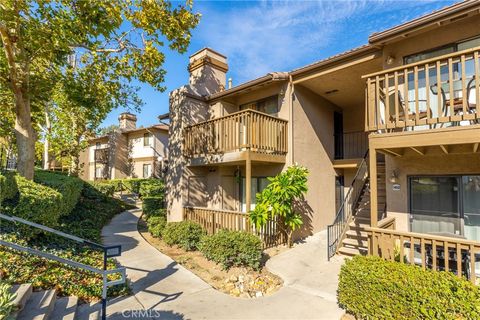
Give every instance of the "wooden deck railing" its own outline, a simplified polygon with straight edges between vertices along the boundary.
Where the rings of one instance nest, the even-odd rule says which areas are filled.
[[[382,131],[427,125],[431,128],[440,127],[448,124],[455,125],[462,121],[476,123],[480,117],[479,105],[480,101],[480,63],[479,59],[480,47],[466,50],[371,74],[365,76],[367,84],[366,93],[366,131]]]
[[[109,155],[109,148],[101,148],[99,149],[94,149],[94,161],[97,163],[108,163]]]
[[[398,231],[389,229],[375,228],[368,228],[367,231],[370,232],[369,241],[369,254],[381,257],[388,260],[420,265],[423,269],[427,268],[438,271],[451,271],[457,274],[459,277],[464,276],[469,279],[472,283],[476,284],[480,273],[480,242],[471,241],[458,238],[416,233]]]
[[[287,153],[288,149],[287,130],[287,121],[259,112],[252,110],[245,110],[222,117],[193,125],[186,128],[184,134],[184,153],[188,156],[200,156],[245,150],[249,149],[256,152],[282,155]]]
[[[214,234],[220,230],[225,229],[233,231],[244,231],[259,236],[263,243],[263,247],[267,248],[286,243],[286,240],[282,232],[279,231],[274,221],[269,221],[266,226],[260,229],[256,229],[249,221],[247,214],[241,212],[194,207],[184,207],[184,220],[194,221],[200,224],[206,230],[208,234]]]

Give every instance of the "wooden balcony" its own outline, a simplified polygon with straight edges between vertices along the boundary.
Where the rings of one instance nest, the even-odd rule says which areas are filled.
[[[95,149],[94,152],[94,159],[95,163],[101,164],[105,164],[108,163],[109,157],[109,148],[102,148],[98,149]]]
[[[184,133],[184,155],[191,158],[202,157],[213,155],[224,155],[230,153],[248,151],[259,154],[284,157],[288,150],[287,121],[259,112],[252,110],[244,110],[226,116],[203,122],[187,127]]]
[[[480,100],[480,63],[479,59],[480,47],[465,50],[403,66],[363,76],[367,81],[366,96],[366,131],[389,132],[424,129],[432,129],[459,125],[463,126],[478,123],[480,118],[479,104]]]

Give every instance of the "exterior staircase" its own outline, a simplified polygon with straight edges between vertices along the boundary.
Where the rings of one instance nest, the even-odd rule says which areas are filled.
[[[354,211],[353,216],[348,225],[345,235],[339,248],[338,253],[348,256],[352,256],[360,254],[365,255],[368,253],[368,236],[365,230],[366,227],[370,226],[371,219],[370,212],[370,181],[368,180],[363,188],[357,205]],[[386,201],[386,178],[385,163],[380,161],[377,165],[378,210],[382,215],[385,211]]]

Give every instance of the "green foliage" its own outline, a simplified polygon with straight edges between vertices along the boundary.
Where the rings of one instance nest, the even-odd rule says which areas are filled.
[[[99,192],[108,197],[112,197],[113,196],[115,191],[116,191],[115,186],[116,185],[108,183],[102,182],[90,182],[91,186]]]
[[[149,197],[145,197],[141,200],[143,201],[142,206],[143,212],[146,216],[157,215],[158,215],[165,211],[164,206],[164,197],[162,196],[147,196]]]
[[[16,295],[10,292],[11,288],[11,286],[6,283],[2,281],[0,281],[0,319],[9,319],[9,317],[12,313],[13,312],[15,307],[13,303],[13,299],[14,300]]]
[[[262,242],[257,236],[244,232],[238,231],[220,230],[218,233],[204,237],[199,245],[199,249],[204,255],[208,259],[220,264],[226,269],[236,266],[247,266],[256,269],[260,268],[262,253]]]
[[[164,216],[152,216],[148,218],[147,222],[148,230],[152,235],[153,236],[159,238],[161,237],[167,223],[166,217]]]
[[[341,269],[339,278],[338,301],[348,312],[354,315],[359,319],[472,319],[480,319],[480,288],[450,272],[437,272],[429,270],[423,270],[416,266],[394,262],[386,261],[378,257],[368,256],[369,257],[357,256],[351,260],[347,260]]]
[[[168,223],[162,233],[162,237],[165,243],[170,246],[177,245],[187,251],[192,251],[197,249],[201,239],[206,233],[204,229],[198,224],[194,222],[190,221],[182,221],[180,222],[174,222]]]
[[[277,221],[286,234],[288,239],[288,243],[291,247],[292,243],[291,238],[293,231],[300,227],[303,223],[301,215],[293,209],[296,201],[303,200],[304,194],[308,191],[307,183],[308,170],[301,166],[295,165],[290,167],[285,171],[273,178],[269,178],[270,183],[261,193],[257,194],[256,208],[248,214],[250,219],[257,227],[264,226],[268,220],[272,220]]]
[[[62,213],[62,208],[64,207],[62,194],[51,188],[28,180],[16,174],[15,180],[18,187],[19,195],[14,199],[4,202],[6,212],[24,219],[51,227],[55,227],[58,225],[58,221]],[[32,229],[32,234],[34,233]]]
[[[41,184],[49,187],[61,193],[62,197],[62,205],[60,209],[62,215],[70,213],[78,202],[81,193],[84,186],[84,182],[78,178],[55,173],[51,172],[38,170],[36,171],[34,181]]]
[[[12,199],[16,196],[18,192],[18,188],[14,177],[14,173],[10,172],[3,172],[5,173],[0,173],[0,204],[1,206],[3,200],[8,200]]]
[[[139,192],[139,193],[142,198],[149,197],[163,197],[165,190],[165,186],[163,181],[158,179],[146,179],[140,183]]]

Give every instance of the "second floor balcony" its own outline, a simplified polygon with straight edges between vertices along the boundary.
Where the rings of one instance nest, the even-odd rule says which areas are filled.
[[[95,163],[104,164],[108,163],[109,159],[109,148],[97,148],[99,149],[94,149],[94,161]]]
[[[480,63],[479,59],[480,47],[461,51],[379,72],[364,76],[367,82],[366,97],[366,131],[389,132],[442,128],[453,126],[466,126],[479,123],[480,117],[479,105],[480,101]]]
[[[234,152],[250,151],[268,156],[285,156],[288,150],[288,140],[287,129],[288,121],[271,116],[267,114],[252,110],[244,110],[226,116],[199,123],[185,128],[184,135],[184,154],[189,158],[204,157],[211,155],[221,155]]]

